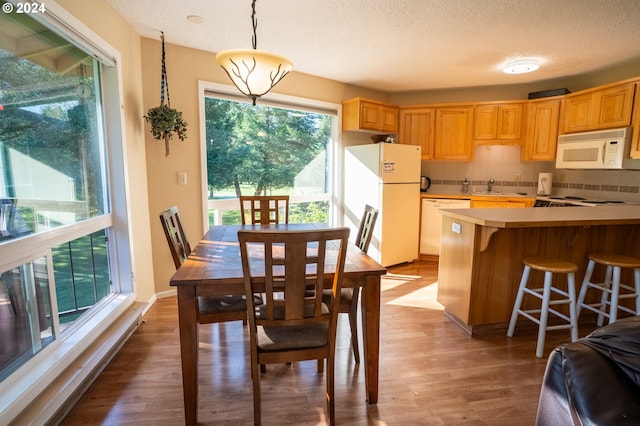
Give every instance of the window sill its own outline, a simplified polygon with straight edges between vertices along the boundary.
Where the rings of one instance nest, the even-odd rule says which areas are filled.
[[[64,336],[15,372],[0,385],[0,424],[45,424],[55,417],[62,418],[122,346],[139,325],[141,316],[147,304],[134,301],[134,295],[120,295],[115,297],[93,315],[91,319],[68,335]]]

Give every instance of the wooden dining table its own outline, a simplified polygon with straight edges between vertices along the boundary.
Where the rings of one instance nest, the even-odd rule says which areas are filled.
[[[233,225],[213,226],[205,234],[188,258],[170,279],[170,285],[177,289],[185,419],[187,425],[197,424],[198,398],[198,349],[199,343],[198,332],[199,326],[197,313],[198,305],[198,297],[217,295],[244,295],[243,275],[237,233],[242,229],[314,230],[330,227],[326,224],[285,224],[281,225]],[[343,287],[362,286],[362,313],[366,402],[370,404],[376,404],[378,400],[380,313],[380,298],[381,276],[386,273],[386,269],[354,245],[349,244],[345,265]]]

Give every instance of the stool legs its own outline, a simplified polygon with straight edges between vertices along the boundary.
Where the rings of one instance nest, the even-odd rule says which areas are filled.
[[[542,302],[540,314],[538,336],[536,350],[536,357],[542,358],[544,349],[544,344],[546,335],[550,298],[551,297],[550,292],[552,277],[552,272],[544,272],[544,280]]]
[[[604,317],[609,318],[609,325],[617,320],[618,309],[619,310],[640,315],[640,268],[634,268],[634,289],[621,283],[621,267],[614,265],[606,265],[604,282],[599,284],[591,282],[592,277],[596,262],[591,258],[588,263],[581,289],[578,297],[577,306],[577,314],[579,315],[582,308],[588,309],[598,314],[597,325],[600,328],[603,324]],[[589,288],[594,288],[602,292],[599,304],[588,304],[584,303],[587,292]],[[633,297],[635,300],[635,310],[619,305],[619,299],[626,298]],[[630,294],[620,295],[620,288],[630,291],[634,291],[634,294]],[[609,305],[609,309],[607,312],[607,305]]]
[[[577,309],[575,286],[575,276],[574,272],[567,272],[567,293],[552,286],[552,282],[553,272],[548,270],[544,271],[544,283],[542,289],[529,289],[527,286],[531,270],[531,266],[525,265],[513,309],[507,332],[507,336],[512,337],[515,330],[518,315],[521,315],[538,324],[539,326],[536,348],[536,357],[542,358],[544,350],[544,344],[547,330],[570,328],[571,332],[571,340],[575,342],[578,338]],[[521,307],[525,292],[526,293],[541,299],[541,309],[522,310]],[[569,323],[567,324],[548,326],[548,317],[550,311],[551,312]],[[569,317],[550,307],[556,304],[569,304]],[[567,297],[564,299],[551,300],[551,294],[552,291]],[[539,319],[530,314],[533,313],[539,313]]]
[[[512,337],[514,332],[519,310],[521,306],[524,295],[525,290],[529,277],[531,269],[529,266],[525,266],[523,272],[519,286],[510,321],[507,333],[507,336]]]

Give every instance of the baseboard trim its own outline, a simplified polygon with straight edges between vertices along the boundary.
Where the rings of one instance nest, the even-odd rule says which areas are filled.
[[[20,415],[13,420],[11,424],[33,424],[56,425],[60,424],[64,418],[139,326],[141,322],[142,313],[147,304],[140,302],[135,302],[103,333],[67,368],[52,381],[29,405]]]

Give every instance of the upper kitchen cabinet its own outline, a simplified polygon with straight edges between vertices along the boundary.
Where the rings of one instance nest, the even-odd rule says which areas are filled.
[[[434,160],[457,160],[468,161],[473,159],[473,132],[474,106],[452,106],[450,107],[436,107],[435,137],[434,146]]]
[[[629,126],[631,122],[631,116],[635,90],[635,82],[628,83],[592,89],[565,96],[563,111],[562,133],[569,133],[612,128]]]
[[[342,127],[343,131],[356,130],[394,133],[398,133],[398,109],[397,105],[393,105],[378,101],[361,98],[360,97],[342,101],[343,111]]]
[[[554,99],[532,100],[527,103],[526,123],[526,127],[521,150],[521,159],[524,161],[554,161],[556,157],[556,151],[558,135],[559,119],[562,102],[562,98],[556,98]]]
[[[475,143],[483,145],[520,144],[523,112],[523,102],[517,102],[515,103],[483,104],[476,105],[475,115],[474,136]]]
[[[633,125],[630,153],[630,158],[636,159],[640,159],[640,88],[636,88],[633,116],[632,119],[632,127]]]
[[[434,159],[435,121],[435,108],[431,107],[400,107],[399,112],[399,122],[398,143],[404,144],[417,145],[421,146],[421,159]]]

